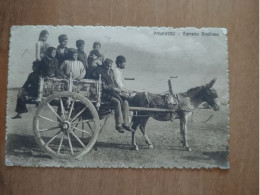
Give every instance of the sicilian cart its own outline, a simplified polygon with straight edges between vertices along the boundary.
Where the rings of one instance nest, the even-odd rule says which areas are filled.
[[[36,141],[43,151],[55,158],[68,159],[78,158],[86,154],[92,149],[96,142],[100,133],[104,128],[108,118],[113,111],[113,106],[108,102],[101,102],[102,89],[101,86],[101,77],[97,80],[85,79],[79,80],[51,78],[40,78],[39,97],[40,101],[33,122],[33,130]],[[136,107],[130,107],[130,110],[134,111],[147,110],[154,112],[171,112],[167,109],[159,109]]]

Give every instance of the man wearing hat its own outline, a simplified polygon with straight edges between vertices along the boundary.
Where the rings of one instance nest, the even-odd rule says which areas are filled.
[[[81,61],[77,60],[78,58],[78,53],[76,49],[72,48],[71,47],[68,51],[68,55],[69,59],[64,61],[61,66],[60,69],[60,73],[63,78],[70,78],[70,76],[74,79],[83,79],[86,73],[85,67],[84,66]]]
[[[78,53],[78,60],[82,62],[86,70],[88,69],[87,56],[85,52],[84,51],[85,42],[82,40],[77,40],[76,43],[76,45]]]
[[[66,34],[61,34],[58,38],[60,44],[57,48],[56,53],[56,57],[58,61],[59,67],[61,66],[61,65],[66,59],[68,51],[67,45],[68,43],[68,38]]]

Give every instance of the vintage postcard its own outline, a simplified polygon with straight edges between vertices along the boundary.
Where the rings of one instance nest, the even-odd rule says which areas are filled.
[[[6,126],[6,166],[46,167],[121,168],[218,168],[225,169],[229,168],[228,156],[229,152],[229,104],[227,29],[221,28],[185,28],[86,26],[13,26],[11,30],[8,80]]]

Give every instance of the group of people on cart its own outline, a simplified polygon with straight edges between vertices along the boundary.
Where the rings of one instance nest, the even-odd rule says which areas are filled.
[[[57,48],[50,46],[47,42],[50,33],[46,30],[42,30],[40,33],[38,42],[36,44],[36,59],[33,63],[32,70],[22,88],[18,94],[16,109],[17,115],[12,118],[15,119],[22,118],[21,114],[28,112],[26,105],[27,101],[27,97],[33,98],[37,101],[38,95],[40,78],[61,78],[66,79],[71,77],[76,80],[85,79],[98,79],[100,74],[102,81],[102,99],[110,101],[113,105],[115,110],[115,114],[116,130],[122,134],[125,130],[132,131],[129,125],[129,107],[127,99],[129,95],[124,86],[124,78],[122,72],[126,65],[126,58],[122,55],[117,56],[115,61],[116,67],[112,69],[113,60],[106,58],[101,52],[101,42],[93,42],[93,50],[87,55],[84,50],[85,43],[84,40],[76,40],[76,48],[68,48],[68,38],[66,34],[61,34],[58,38],[59,44]]]

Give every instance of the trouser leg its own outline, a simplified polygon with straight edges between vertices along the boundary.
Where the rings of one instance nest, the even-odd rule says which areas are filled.
[[[123,120],[125,125],[126,124],[128,127],[129,125],[129,105],[127,100],[124,100],[122,105],[121,105],[123,116]]]
[[[27,113],[28,111],[27,107],[26,106],[26,96],[25,98],[26,92],[23,92],[18,94],[17,103],[15,111],[19,114],[23,113]]]
[[[123,114],[122,114],[120,101],[114,97],[112,97],[111,100],[113,105],[115,109],[115,122],[117,127],[120,126],[122,126],[123,122]]]

